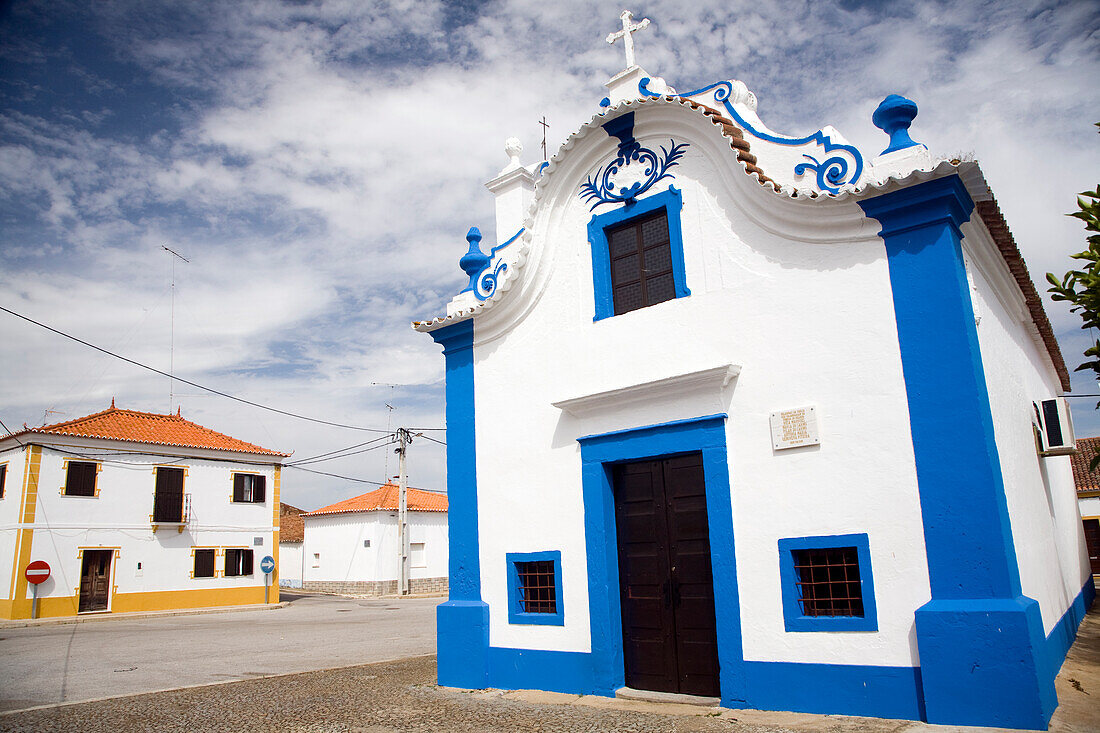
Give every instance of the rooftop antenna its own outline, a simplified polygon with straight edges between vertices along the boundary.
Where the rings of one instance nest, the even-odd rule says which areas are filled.
[[[188,264],[190,261],[177,252],[163,244],[162,247],[170,256],[171,268],[171,279],[170,283],[171,303],[170,344],[170,366],[169,373],[170,377],[169,414],[174,402],[174,312],[175,290],[175,262],[177,258]]]
[[[542,149],[544,160],[544,162],[548,160],[547,155],[547,140],[546,133],[549,126],[544,115],[538,123],[543,127],[542,134]]]
[[[396,407],[391,403],[384,403],[388,411],[387,418],[387,432],[392,434],[392,414]],[[374,386],[388,386],[391,388],[391,402],[395,401],[392,397],[397,384],[388,383],[370,382]],[[384,476],[388,482],[390,475],[388,468],[389,451],[386,451],[385,464],[384,470],[385,470]]]

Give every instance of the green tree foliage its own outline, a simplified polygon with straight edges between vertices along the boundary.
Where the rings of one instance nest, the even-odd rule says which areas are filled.
[[[1064,301],[1071,304],[1071,312],[1079,313],[1083,321],[1082,329],[1100,329],[1100,184],[1095,191],[1084,191],[1077,195],[1078,210],[1067,215],[1082,220],[1090,233],[1087,237],[1088,248],[1084,251],[1071,256],[1084,262],[1082,269],[1071,270],[1060,279],[1050,272],[1046,277],[1051,286],[1048,290],[1054,301]],[[1091,370],[1100,381],[1100,339],[1083,351],[1087,360],[1076,367],[1076,371]],[[1095,471],[1100,462],[1100,454],[1091,461],[1090,469]],[[1100,410],[1100,401],[1096,406]]]

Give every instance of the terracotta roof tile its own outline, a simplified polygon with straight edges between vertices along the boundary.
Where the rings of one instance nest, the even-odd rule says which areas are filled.
[[[1088,438],[1076,438],[1077,452],[1071,456],[1071,463],[1076,489],[1079,495],[1100,495],[1100,473],[1089,472],[1089,465],[1091,461],[1100,451],[1100,437],[1090,437]]]
[[[1044,343],[1059,378],[1062,390],[1068,393],[1071,389],[1070,377],[1051,325],[1043,307],[1041,299],[1030,276],[1025,263],[1012,234],[996,201],[992,196],[989,200],[976,202],[977,211],[1009,268],[1021,291],[1032,319]]]
[[[304,538],[304,523],[301,517],[302,510],[291,505],[280,502],[280,519],[279,523],[280,529],[280,542],[302,542]]]
[[[342,501],[302,515],[304,517],[333,514],[378,511],[398,511],[399,495],[399,486],[389,483],[380,488],[365,494]],[[413,488],[407,488],[407,508],[411,511],[446,512],[448,508],[447,495]]]
[[[39,434],[73,436],[181,447],[240,452],[285,457],[290,454],[270,450],[220,433],[182,418],[180,414],[156,414],[116,408],[112,401],[112,406],[104,411],[69,421],[23,430],[14,436]]]

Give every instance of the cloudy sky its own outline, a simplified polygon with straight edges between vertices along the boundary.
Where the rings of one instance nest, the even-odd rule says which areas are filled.
[[[0,305],[135,360],[251,401],[325,420],[376,429],[443,426],[442,356],[429,337],[410,331],[409,321],[438,314],[465,280],[457,265],[468,226],[477,225],[494,243],[492,199],[482,185],[507,162],[502,142],[513,134],[523,139],[525,163],[539,158],[540,116],[548,117],[550,152],[596,111],[604,81],[623,67],[622,49],[602,40],[618,26],[618,3],[533,0],[458,3],[345,0],[308,2],[14,1],[0,7]],[[684,0],[631,7],[653,24],[636,37],[639,64],[681,90],[728,78],[742,79],[757,94],[764,123],[783,133],[805,134],[832,123],[869,156],[884,148],[885,136],[871,125],[871,111],[887,93],[904,93],[921,107],[911,133],[938,154],[972,153],[980,161],[1042,291],[1042,273],[1069,269],[1069,255],[1084,248],[1083,227],[1063,215],[1074,208],[1074,193],[1100,183],[1100,90],[1100,20],[1096,2],[761,2]],[[171,402],[169,381],[0,312],[0,419],[11,428],[77,418],[110,405],[163,413],[182,405],[183,416],[240,438],[305,457],[371,440],[376,434],[290,419],[176,383]],[[284,500],[311,509],[368,490],[371,485],[287,469]],[[387,447],[310,468],[376,482],[397,469]],[[443,448],[421,438],[410,449],[410,482],[417,487],[444,489]],[[1068,363],[1075,367],[1087,336],[1063,307],[1047,303]],[[1078,433],[1100,434],[1093,400],[1077,399]],[[191,262],[176,261],[173,360],[171,263],[166,244]],[[1096,393],[1096,384],[1079,378],[1074,391]]]

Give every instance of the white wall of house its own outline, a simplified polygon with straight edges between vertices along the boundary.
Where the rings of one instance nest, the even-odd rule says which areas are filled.
[[[304,517],[305,531],[304,549],[305,557],[304,582],[317,581],[345,582],[397,580],[399,576],[397,512],[373,511]],[[408,515],[409,545],[423,545],[423,562],[410,563],[410,578],[431,578],[446,577],[448,573],[447,516],[445,512],[425,512],[409,511]],[[368,540],[370,547],[363,546]],[[413,553],[419,559],[421,554]]]
[[[274,515],[278,512],[273,464],[253,464],[254,457],[227,453],[224,459],[210,459],[211,451],[179,449],[185,455],[157,456],[165,447],[75,439],[64,447],[43,447],[31,555],[32,560],[45,560],[51,567],[51,577],[39,587],[39,598],[72,598],[80,586],[81,550],[108,548],[117,550],[111,571],[112,599],[120,595],[258,587],[265,585],[259,562],[266,555],[274,555]],[[179,466],[185,470],[184,491],[190,498],[190,521],[179,531],[176,526],[161,526],[153,533],[151,520],[155,483],[155,466]],[[254,554],[254,575],[224,578],[224,555],[217,557],[215,578],[191,578],[194,565],[192,548],[250,548]],[[97,497],[64,496],[66,459],[98,462]],[[16,529],[10,508],[19,506],[19,493],[7,491],[0,505],[0,560],[10,569]],[[266,475],[266,500],[262,503],[232,503],[233,471]],[[10,464],[22,464],[22,451],[17,452]]]
[[[494,646],[585,652],[590,648],[587,574],[578,436],[727,412],[727,443],[745,660],[916,665],[912,612],[930,597],[909,420],[885,249],[856,203],[782,200],[731,164],[729,144],[707,119],[672,108],[656,108],[639,117],[634,135],[645,147],[667,146],[669,138],[691,143],[671,182],[683,195],[681,219],[689,296],[594,323],[592,267],[586,227],[593,213],[576,193],[585,176],[613,155],[617,142],[599,129],[575,135],[569,153],[545,179],[518,288],[475,321],[476,437],[479,448],[477,470],[482,595],[490,607],[490,637]],[[878,632],[851,634],[793,634],[784,632],[777,545],[779,538],[853,532],[869,534],[879,623]],[[508,625],[505,553],[560,549],[566,622],[560,626]],[[740,375],[725,388],[625,406],[578,418],[553,406],[554,402],[728,364],[741,366]],[[770,412],[815,405],[819,419],[821,446],[773,452],[769,431]],[[499,389],[518,380],[523,389]]]
[[[280,541],[279,546],[279,582],[282,587],[301,588],[303,580],[303,541],[292,542]]]
[[[1086,497],[1078,499],[1079,513],[1081,517],[1086,517],[1095,518],[1100,517],[1100,497]]]
[[[1075,599],[1089,575],[1084,538],[1078,514],[1072,469],[1069,456],[1039,457],[1036,451],[1032,426],[1034,403],[1057,396],[1061,392],[1059,380],[1038,336],[1019,289],[990,237],[972,221],[964,226],[964,247],[967,257],[980,346],[1023,593],[1039,602],[1046,634],[1050,632]]]

